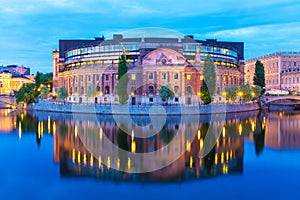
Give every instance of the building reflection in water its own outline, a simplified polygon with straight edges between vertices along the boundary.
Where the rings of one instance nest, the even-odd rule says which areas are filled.
[[[226,124],[222,130],[222,134],[209,154],[202,158],[199,157],[199,152],[204,146],[204,142],[205,133],[209,125],[209,122],[194,122],[199,128],[194,138],[189,138],[191,127],[196,125],[190,122],[183,122],[185,127],[185,132],[178,132],[179,129],[180,117],[168,117],[167,123],[160,132],[151,138],[143,139],[134,137],[134,130],[130,136],[120,131],[112,117],[106,117],[99,122],[88,120],[84,120],[57,122],[57,128],[54,141],[55,151],[54,155],[55,162],[60,162],[61,176],[91,176],[103,179],[125,180],[180,180],[214,176],[231,173],[242,173],[243,169],[244,140],[242,131],[240,127],[241,122],[239,118],[235,118],[231,120],[227,120]],[[112,146],[103,143],[103,137],[107,137],[116,145],[125,150],[138,153],[154,152],[162,148],[161,153],[156,157],[161,161],[169,157],[178,157],[175,162],[161,169],[151,172],[140,174],[125,173],[121,171],[129,171],[136,164],[129,158],[111,156],[103,157],[98,157],[92,154],[88,149],[101,149],[96,145],[102,145],[104,150]],[[164,148],[171,140],[175,141],[171,148]],[[157,163],[150,163],[146,160],[142,160],[144,165],[154,165]],[[112,163],[116,163],[118,170],[112,169]],[[147,118],[139,117],[140,121],[147,121]],[[178,154],[184,149],[185,154]],[[211,124],[221,123],[217,121]],[[89,142],[82,142],[86,139]],[[231,130],[231,126],[236,128]],[[254,120],[256,115],[252,116]]]
[[[277,149],[300,148],[299,120],[300,112],[274,112],[262,114],[257,112],[234,114],[228,114],[225,121],[220,117],[221,122],[217,120],[210,124],[210,118],[206,116],[201,116],[200,122],[195,122],[191,119],[181,122],[181,117],[168,117],[166,124],[160,132],[147,139],[136,137],[135,126],[130,124],[128,128],[134,130],[128,135],[121,131],[116,124],[112,116],[97,116],[97,121],[88,115],[78,115],[75,120],[74,115],[38,112],[30,113],[5,112],[1,110],[1,121],[8,121],[9,128],[1,126],[0,133],[13,132],[19,133],[19,139],[25,134],[35,134],[37,146],[40,146],[44,134],[52,134],[54,139],[54,162],[59,163],[61,176],[65,177],[74,176],[93,177],[101,179],[122,180],[182,180],[216,176],[220,175],[243,172],[244,139],[253,141],[255,148],[255,152],[258,156],[265,147]],[[158,163],[142,160],[138,163],[129,156],[121,157],[109,155],[99,156],[94,153],[100,150],[110,152],[111,145],[105,143],[103,138],[108,138],[112,143],[129,152],[138,153],[160,152],[157,158],[161,162],[171,157],[177,157],[176,161],[159,170],[141,174],[130,173],[130,169],[141,163],[145,165],[154,165]],[[222,124],[220,135],[211,151],[202,159],[198,153],[204,148],[205,133],[208,127]],[[135,122],[140,125],[145,125],[150,122],[148,117],[133,117]],[[171,148],[165,148],[172,140]],[[149,125],[149,129],[154,128]]]
[[[266,121],[265,144],[268,147],[275,149],[291,149],[300,148],[300,116],[299,112],[270,112],[272,113],[268,113],[268,115],[264,120]]]
[[[11,133],[16,127],[16,116],[12,109],[0,109],[0,133]]]

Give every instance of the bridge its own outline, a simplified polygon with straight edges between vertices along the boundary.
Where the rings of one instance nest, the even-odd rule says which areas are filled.
[[[280,110],[300,110],[300,96],[266,96],[261,99],[261,103],[263,107],[268,109],[269,110],[277,111]]]
[[[4,96],[0,96],[0,108],[7,108],[16,107],[19,105],[16,103],[16,99],[14,97]]]
[[[300,105],[300,96],[265,96],[265,97],[261,99],[266,102],[265,103],[266,105],[270,105],[271,103],[275,103],[277,101],[283,101],[283,100],[285,101],[284,104],[288,104],[290,103],[286,101],[290,101],[292,103],[290,104],[295,104],[296,100],[297,102],[298,100]]]

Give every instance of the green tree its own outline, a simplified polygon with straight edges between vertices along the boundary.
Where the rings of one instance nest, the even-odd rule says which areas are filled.
[[[36,74],[35,79],[34,77],[35,81],[35,85],[38,87],[40,87],[41,83],[42,83],[41,79],[42,73],[40,73],[39,70]]]
[[[126,104],[129,97],[127,90],[128,81],[129,81],[127,73],[128,69],[125,56],[124,57],[123,53],[119,59],[118,70],[118,80],[119,80],[116,88],[119,99],[120,104],[122,105]]]
[[[158,91],[160,94],[160,98],[161,96],[162,101],[167,101],[165,100],[173,99],[174,97],[174,93],[171,88],[170,84],[169,84],[162,86]]]
[[[251,87],[249,83],[245,84],[241,84],[239,89],[239,93],[237,93],[241,95],[238,95],[242,97],[240,98],[246,99],[250,101],[252,98],[252,91]]]
[[[262,92],[262,88],[260,87],[261,86],[256,85],[252,86],[252,93],[255,95],[252,97],[256,97],[256,98],[260,96]]]
[[[265,74],[263,62],[262,64],[261,61],[257,60],[255,64],[255,71],[253,80],[253,84],[261,87],[262,89],[261,93],[262,95],[265,91],[265,85],[266,87],[265,80]]]
[[[209,90],[205,81],[203,79],[202,83],[200,91],[202,91],[199,93],[201,93],[200,97],[201,99],[204,103],[206,105],[212,102],[212,98],[210,94]]]
[[[47,96],[48,95],[50,91],[48,87],[45,85],[44,85],[39,89],[41,90],[39,96],[39,97],[43,97],[42,98]]]
[[[204,67],[203,72],[204,80],[203,80],[201,89],[203,89],[204,91],[201,90],[201,99],[206,103],[204,104],[208,104],[212,102],[216,87],[216,77],[215,66],[213,61],[210,55],[206,55],[208,56],[204,59]],[[208,97],[204,95],[208,95],[210,97]],[[202,91],[203,92],[205,93],[202,94]]]
[[[236,85],[232,85],[225,87],[225,88],[224,90],[226,94],[226,98],[229,99],[234,102],[234,100],[235,102],[237,98],[238,88]]]
[[[89,87],[88,85],[87,92],[87,96],[90,97],[94,98],[99,92],[97,90],[97,86],[95,85],[90,85]]]
[[[167,126],[168,125],[164,125],[164,126],[160,132],[159,134],[159,138],[165,145],[169,144],[172,140],[174,138],[175,134],[174,130],[172,129],[169,130]]]
[[[255,146],[255,151],[257,156],[263,152],[265,140],[265,125],[262,119],[263,118],[261,114],[259,114],[256,120],[256,128],[253,134],[253,138]]]
[[[38,93],[36,89],[36,85],[33,83],[29,83],[31,84],[24,84],[18,91],[14,91],[14,94],[16,98],[16,101],[18,104],[23,103],[28,103],[26,104],[34,103],[34,99],[38,96]]]
[[[61,86],[58,91],[57,98],[60,100],[64,100],[68,97],[68,93],[67,89],[63,86]]]

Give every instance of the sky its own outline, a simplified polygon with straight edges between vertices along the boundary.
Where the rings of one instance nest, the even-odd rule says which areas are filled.
[[[33,74],[37,71],[48,72],[52,71],[52,58],[51,53],[53,48],[58,48],[58,40],[63,39],[92,39],[103,35],[107,38],[111,38],[113,33],[121,33],[132,29],[148,27],[156,27],[174,30],[185,35],[193,35],[197,39],[213,38],[222,41],[236,41],[245,43],[245,59],[280,51],[300,51],[300,0],[294,0],[215,0],[207,1],[201,0],[142,0],[69,0],[0,0],[0,66],[14,64],[31,67]]]

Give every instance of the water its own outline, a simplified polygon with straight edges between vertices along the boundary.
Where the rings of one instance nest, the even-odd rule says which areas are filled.
[[[177,199],[195,198],[224,199],[281,199],[292,198],[299,199],[298,182],[300,178],[300,112],[273,112],[267,113],[253,112],[225,115],[201,116],[198,120],[196,116],[186,117],[168,117],[165,124],[160,132],[149,138],[138,138],[138,126],[144,126],[145,133],[150,133],[155,127],[160,118],[153,118],[155,124],[150,126],[150,117],[133,117],[133,124],[126,124],[126,119],[119,119],[124,129],[133,130],[127,135],[119,129],[113,116],[78,115],[37,112],[19,112],[1,109],[0,114],[0,199],[81,199],[85,198],[160,199],[172,198]],[[212,130],[213,140],[204,141],[208,135],[207,131]],[[201,157],[201,152],[212,145],[207,155]],[[143,154],[155,155],[146,159],[135,156]],[[139,170],[146,170],[146,173],[133,173]],[[168,160],[176,160],[168,165]],[[115,150],[114,145],[121,148]],[[109,139],[112,145],[104,139]]]

